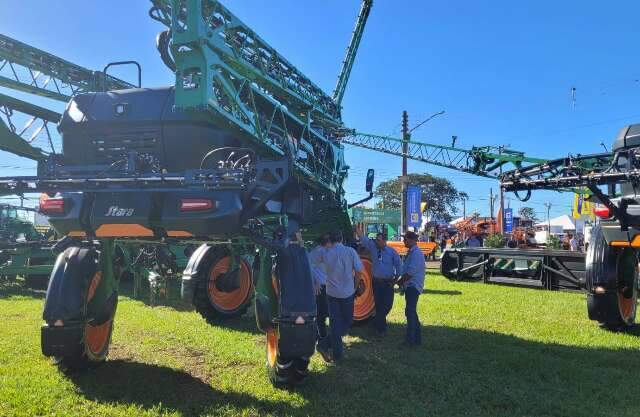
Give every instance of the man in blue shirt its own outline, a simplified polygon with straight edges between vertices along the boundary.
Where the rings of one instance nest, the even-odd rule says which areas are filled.
[[[409,250],[403,262],[402,274],[401,278],[396,282],[404,288],[406,305],[405,309],[405,313],[407,320],[407,326],[404,344],[408,346],[416,346],[421,344],[421,325],[417,313],[417,304],[419,297],[423,290],[425,275],[425,261],[423,253],[417,246],[418,236],[416,233],[410,231],[405,233],[404,238],[404,244]]]
[[[313,277],[316,296],[317,316],[316,315],[317,322],[318,340],[327,336],[327,330],[326,321],[329,316],[326,289],[326,269],[322,261],[322,257],[324,252],[331,247],[330,236],[327,233],[318,239],[318,245],[309,252],[309,257],[312,277]]]
[[[373,319],[373,326],[376,333],[381,336],[386,334],[387,324],[386,318],[393,306],[395,279],[401,275],[401,261],[397,252],[392,248],[387,245],[387,239],[385,234],[381,233],[377,233],[375,241],[373,241],[366,236],[364,224],[357,224],[356,231],[362,245],[369,251],[372,263],[373,287],[375,306],[375,315]]]
[[[317,350],[328,363],[334,360],[338,361],[342,358],[344,349],[342,339],[351,326],[353,320],[354,298],[356,284],[360,279],[360,273],[364,269],[359,257],[354,249],[342,244],[343,239],[342,232],[336,231],[331,234],[331,241],[332,247],[324,251],[320,257],[325,267],[327,275],[326,287],[330,324],[329,335],[318,343]]]

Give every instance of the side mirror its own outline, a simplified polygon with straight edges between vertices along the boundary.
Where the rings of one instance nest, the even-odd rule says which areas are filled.
[[[370,193],[373,189],[373,186],[375,173],[374,169],[368,169],[366,179],[366,191]]]

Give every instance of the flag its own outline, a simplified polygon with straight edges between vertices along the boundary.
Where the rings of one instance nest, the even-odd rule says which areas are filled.
[[[582,193],[574,193],[574,199],[572,213],[573,218],[577,219],[585,215],[593,216],[593,203],[588,200],[589,195]]]

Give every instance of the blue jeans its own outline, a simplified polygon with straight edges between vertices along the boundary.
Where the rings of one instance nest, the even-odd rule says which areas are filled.
[[[316,296],[317,316],[317,324],[318,340],[319,340],[327,336],[327,328],[326,321],[329,316],[328,307],[327,297],[326,292],[326,286],[321,286],[321,290],[320,294]]]
[[[350,328],[353,321],[354,295],[346,298],[338,298],[327,296],[330,324],[329,335],[320,342],[324,348],[331,348],[333,357],[336,361],[342,358],[344,349],[343,345],[342,338]]]
[[[380,333],[386,332],[387,324],[386,318],[392,308],[394,297],[393,280],[385,280],[373,279],[373,289],[375,305],[375,316],[373,319],[373,326],[376,331]]]
[[[405,342],[408,344],[417,345],[421,344],[421,324],[420,324],[417,312],[417,304],[419,296],[420,295],[417,289],[413,287],[408,287],[405,291],[405,299],[406,303],[405,312],[407,323]]]

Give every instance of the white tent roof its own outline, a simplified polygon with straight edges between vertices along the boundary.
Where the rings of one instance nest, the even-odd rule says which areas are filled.
[[[537,223],[535,226],[546,226],[550,223],[552,227],[555,226],[561,226],[563,230],[575,230],[576,228],[574,223],[571,217],[567,215],[563,215],[558,217],[550,219],[550,221],[548,222],[545,221]]]
[[[449,224],[454,225],[466,219],[464,217],[460,217],[458,218],[457,218],[451,221]]]

